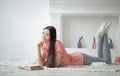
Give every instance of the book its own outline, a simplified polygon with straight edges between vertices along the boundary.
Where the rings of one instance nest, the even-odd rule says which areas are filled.
[[[41,66],[34,65],[36,66],[22,66],[18,67],[21,69],[28,70],[42,70],[44,68]]]

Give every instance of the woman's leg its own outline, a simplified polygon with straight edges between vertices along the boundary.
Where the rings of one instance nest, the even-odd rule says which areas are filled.
[[[106,62],[104,60],[98,57],[91,56],[84,53],[82,53],[84,58],[84,65],[89,65],[93,62]]]
[[[103,46],[103,58],[107,64],[110,64],[112,62],[111,58],[111,54],[108,42],[108,34],[107,34],[109,31],[109,29],[111,25],[112,24],[108,22],[106,26],[105,27],[104,35],[103,39],[104,37]]]
[[[110,53],[108,42],[108,35],[106,34],[104,34],[103,37],[99,37],[98,35],[98,57],[89,56],[89,55],[83,53],[84,59],[84,63],[85,65],[89,65],[93,62],[103,62],[110,63],[111,62],[111,58]]]
[[[98,57],[94,57],[83,53],[84,59],[84,65],[89,65],[93,62],[105,62],[105,59],[103,59],[103,44],[104,38],[103,38],[99,36],[98,37]],[[104,44],[105,44],[105,43],[104,42]],[[105,50],[105,49],[104,48],[104,50]],[[104,56],[105,58],[105,55]]]
[[[98,38],[98,46],[97,44],[98,48],[97,47],[98,51],[97,49],[98,56],[99,58],[103,58],[103,38],[99,37]]]
[[[109,35],[105,34],[103,40],[104,38],[103,45],[103,58],[107,64],[110,64],[111,62],[111,54],[108,42],[108,36]]]
[[[98,56],[99,58],[103,58],[103,41],[104,39],[103,38],[106,28],[105,28],[107,24],[106,22],[103,22],[100,26],[97,33],[98,39],[98,46],[97,44],[98,48],[97,47],[98,51]]]
[[[84,59],[84,63],[85,65],[89,65],[93,62],[106,62],[108,64],[112,63],[111,62],[111,56],[109,47],[108,42],[108,37],[107,32],[108,34],[109,28],[111,26],[107,25],[108,26],[102,25],[102,30],[101,28],[99,29],[103,31],[98,31],[99,35],[98,36],[98,57],[95,57],[87,55],[83,53]]]

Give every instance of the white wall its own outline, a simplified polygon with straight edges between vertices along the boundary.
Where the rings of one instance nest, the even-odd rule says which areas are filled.
[[[31,58],[35,58],[37,50],[37,44],[40,39],[41,32],[43,27],[50,24],[49,11],[49,4],[48,0],[0,0],[0,58],[8,59],[8,58],[12,59],[17,58],[26,58],[30,57]]]
[[[55,27],[57,31],[57,39],[61,39],[61,33],[62,35],[61,30],[61,26],[58,25],[61,25],[61,16],[63,15],[59,14],[49,14],[53,17],[51,17],[51,22],[52,24],[51,25],[55,26]]]
[[[77,48],[77,44],[80,36],[83,36],[84,41],[83,46],[83,47],[88,48],[92,48],[93,38],[95,35],[96,39],[98,39],[97,38],[96,34],[99,27],[102,22],[110,22],[111,24],[110,30],[108,34],[109,34],[109,37],[113,40],[114,48],[114,49],[118,49],[119,45],[119,30],[118,32],[119,28],[118,29],[119,25],[118,27],[119,23],[119,17],[117,16],[83,16],[75,15],[77,16],[72,15],[74,16],[70,15],[72,16],[63,16],[63,37],[62,35],[63,42],[65,46],[65,47],[70,48]],[[97,40],[95,41],[97,42]]]

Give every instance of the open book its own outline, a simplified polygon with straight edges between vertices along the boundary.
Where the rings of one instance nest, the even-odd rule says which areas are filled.
[[[42,70],[44,68],[42,66],[34,65],[32,66],[22,66],[18,67],[21,69],[28,70]]]

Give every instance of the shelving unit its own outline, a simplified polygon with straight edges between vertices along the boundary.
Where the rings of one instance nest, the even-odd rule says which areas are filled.
[[[52,26],[53,24],[57,29],[57,33],[58,39],[60,39],[64,44],[66,48],[75,48],[77,47],[77,43],[79,39],[79,38],[82,34],[84,36],[85,44],[86,45],[85,48],[90,48],[92,43],[93,37],[96,33],[95,32],[97,31],[98,27],[101,23],[105,21],[109,22],[113,23],[112,24],[109,35],[110,37],[111,38],[112,38],[114,46],[114,49],[120,49],[120,15],[120,8],[119,10],[120,5],[120,1],[118,0],[107,0],[103,1],[93,0],[92,1],[88,0],[54,0],[50,0],[50,13]]]

